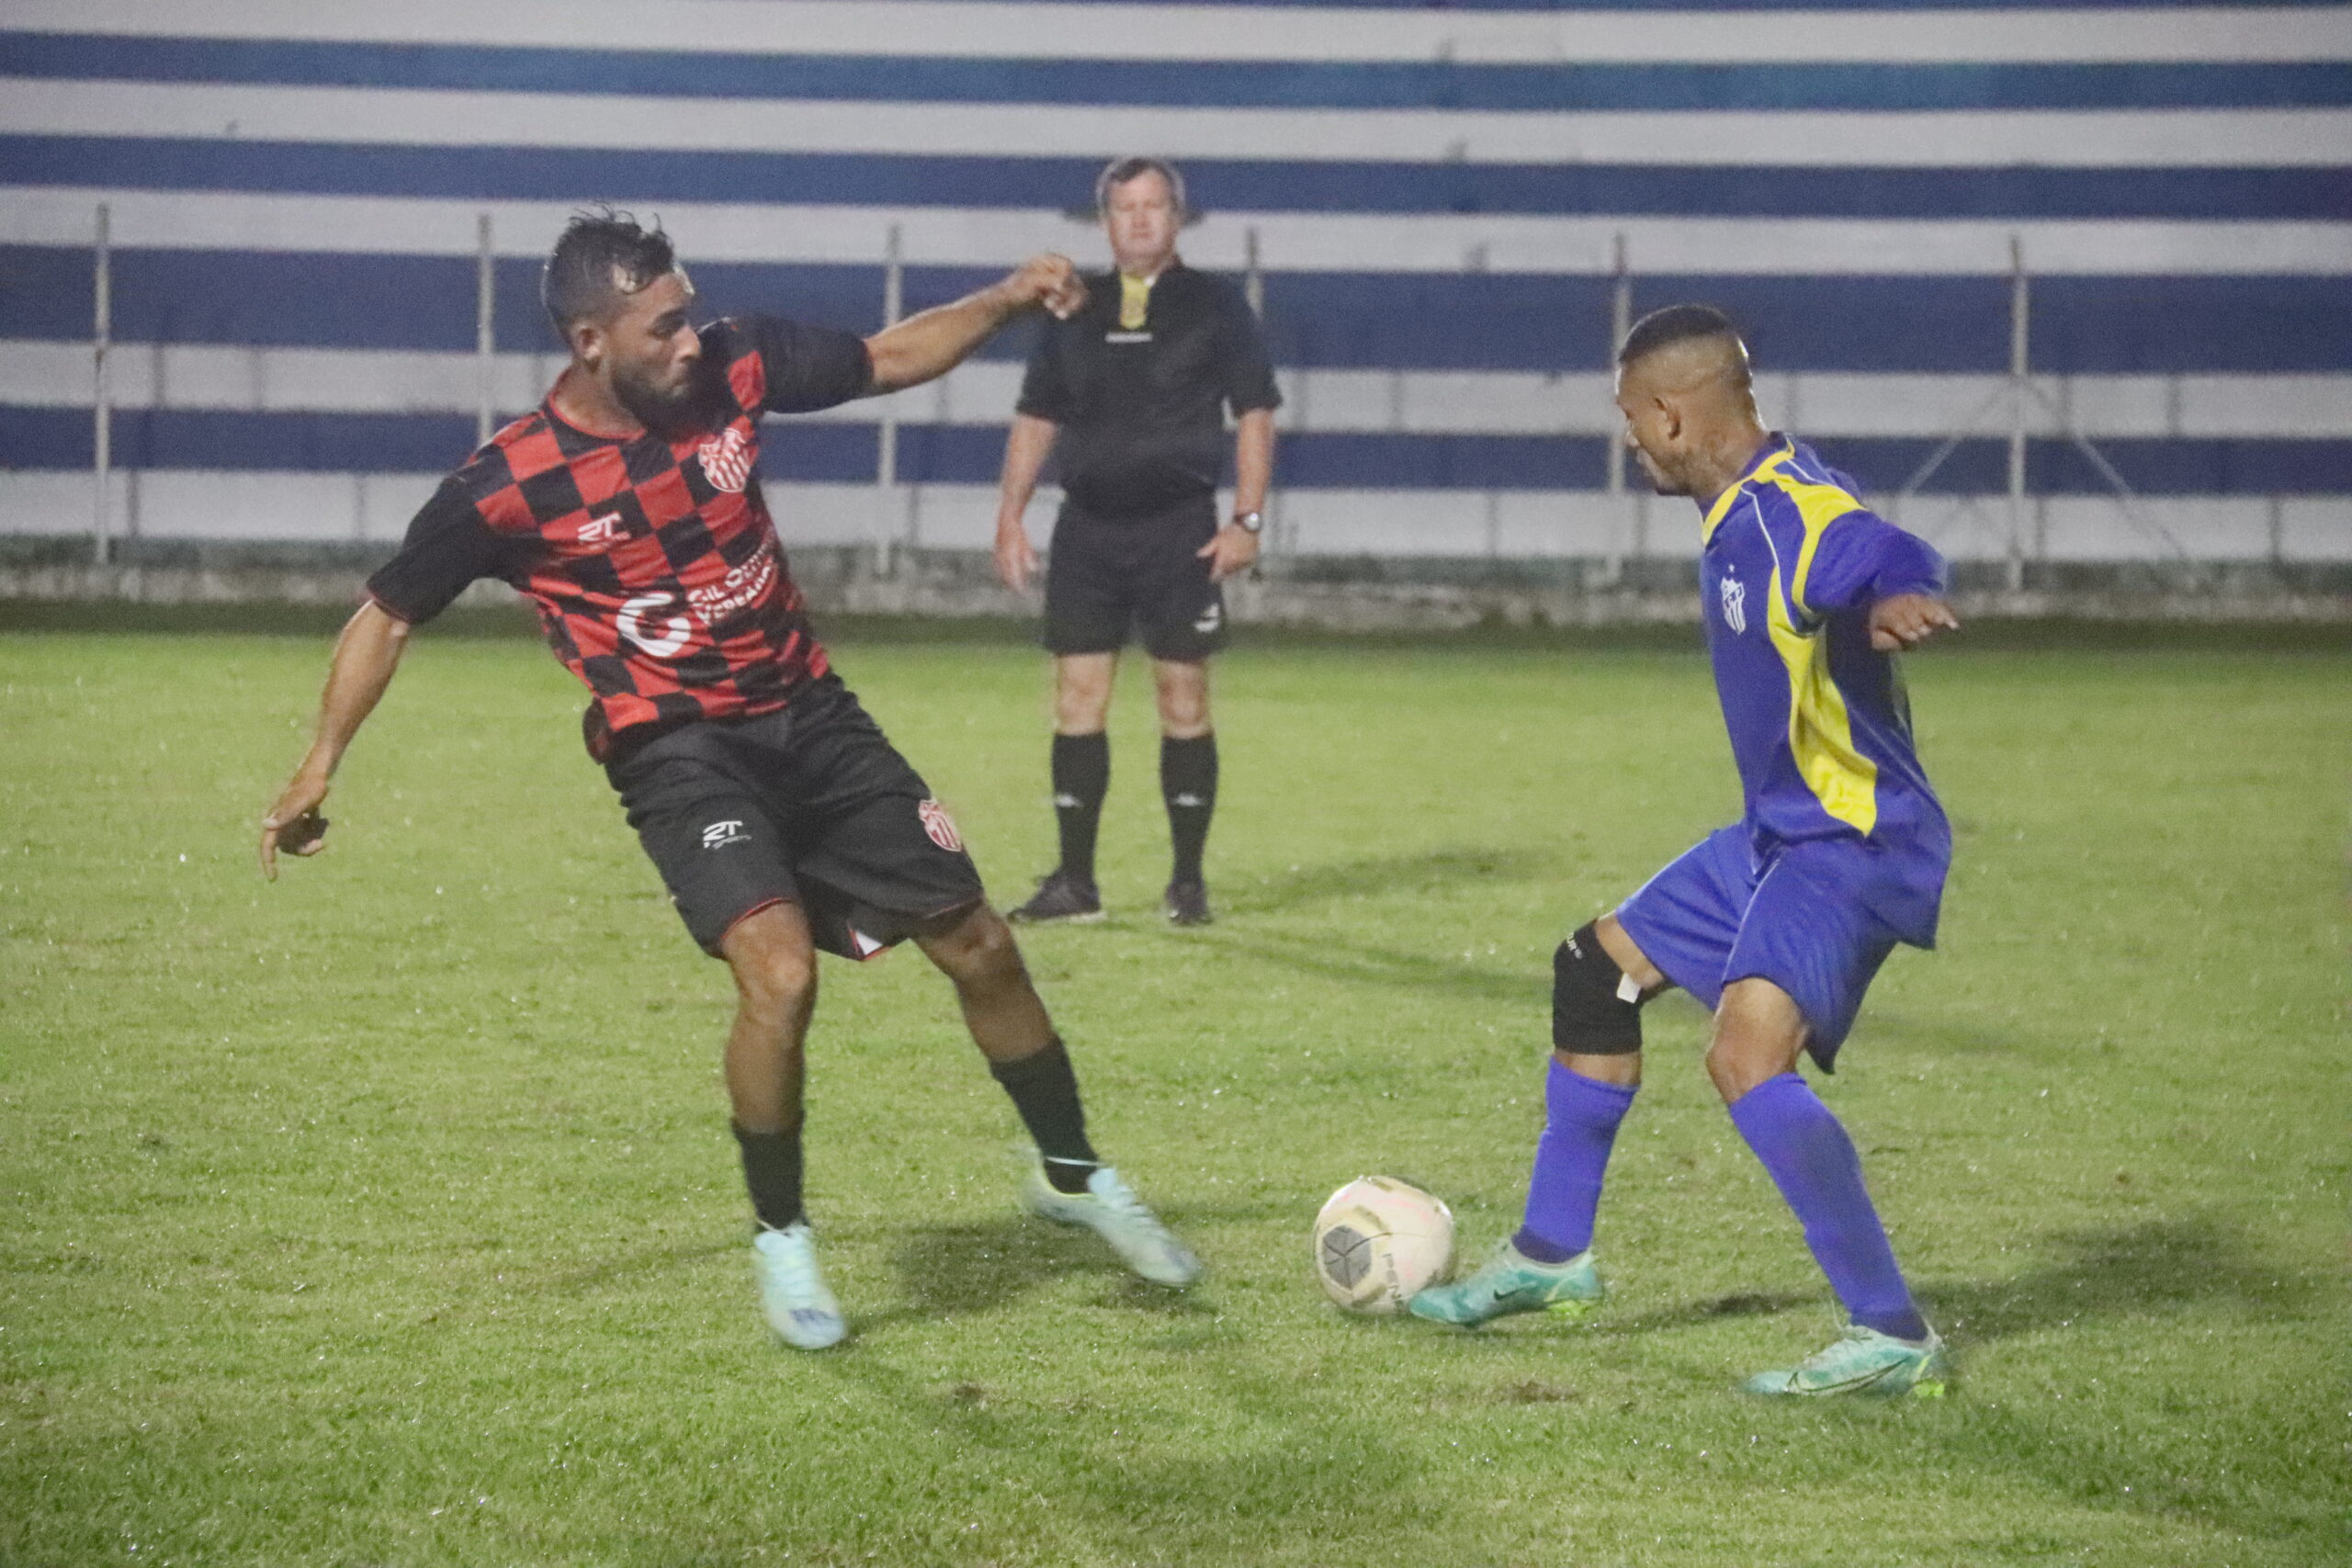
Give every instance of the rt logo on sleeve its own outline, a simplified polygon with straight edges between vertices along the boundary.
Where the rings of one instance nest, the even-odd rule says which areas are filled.
[[[711,823],[702,829],[701,838],[704,850],[716,850],[736,842],[748,841],[750,835],[743,830],[744,823],[740,819],[727,819]]]

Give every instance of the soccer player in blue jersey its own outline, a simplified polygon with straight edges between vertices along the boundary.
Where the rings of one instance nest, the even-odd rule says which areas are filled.
[[[1556,950],[1547,1105],[1521,1229],[1465,1280],[1420,1292],[1408,1304],[1414,1315],[1463,1326],[1539,1308],[1578,1316],[1604,1294],[1589,1246],[1607,1157],[1641,1079],[1641,1004],[1672,986],[1702,999],[1715,1013],[1706,1067],[1740,1134],[1773,1178],[1851,1323],[1843,1337],[1793,1367],[1756,1374],[1745,1387],[1766,1395],[1941,1393],[1945,1350],[1912,1301],[1842,1125],[1796,1071],[1801,1052],[1829,1071],[1873,975],[1895,944],[1933,945],[1951,831],[1917,758],[1893,653],[1959,624],[1943,596],[1944,561],[1931,547],[1865,510],[1852,482],[1758,419],[1746,350],[1728,319],[1704,305],[1656,311],[1634,325],[1618,356],[1617,398],[1630,444],[1659,493],[1691,496],[1702,509],[1701,583],[1707,642],[1745,798],[1745,815],[1674,861],[1612,913],[1579,929]]]

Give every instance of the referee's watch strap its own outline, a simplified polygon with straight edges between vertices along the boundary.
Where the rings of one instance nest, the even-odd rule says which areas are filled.
[[[1253,510],[1236,513],[1232,519],[1233,525],[1254,536],[1261,534],[1263,529],[1263,518],[1261,511]]]

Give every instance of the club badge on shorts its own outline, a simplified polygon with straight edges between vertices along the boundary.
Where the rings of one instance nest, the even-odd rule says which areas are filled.
[[[918,804],[918,814],[928,837],[942,849],[953,852],[961,852],[965,847],[958,831],[946,809],[936,799],[925,799]]]

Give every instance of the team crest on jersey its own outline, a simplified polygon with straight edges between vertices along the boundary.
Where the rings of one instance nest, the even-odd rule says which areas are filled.
[[[1744,634],[1746,628],[1745,615],[1745,585],[1735,577],[1727,576],[1722,580],[1720,590],[1722,614],[1724,622],[1735,634]]]
[[[918,814],[927,836],[942,849],[953,852],[959,852],[965,848],[959,833],[945,807],[934,799],[925,799],[918,804]]]
[[[737,428],[730,426],[718,434],[702,444],[697,454],[706,476],[716,489],[727,493],[740,493],[746,488],[753,465],[752,446]]]

